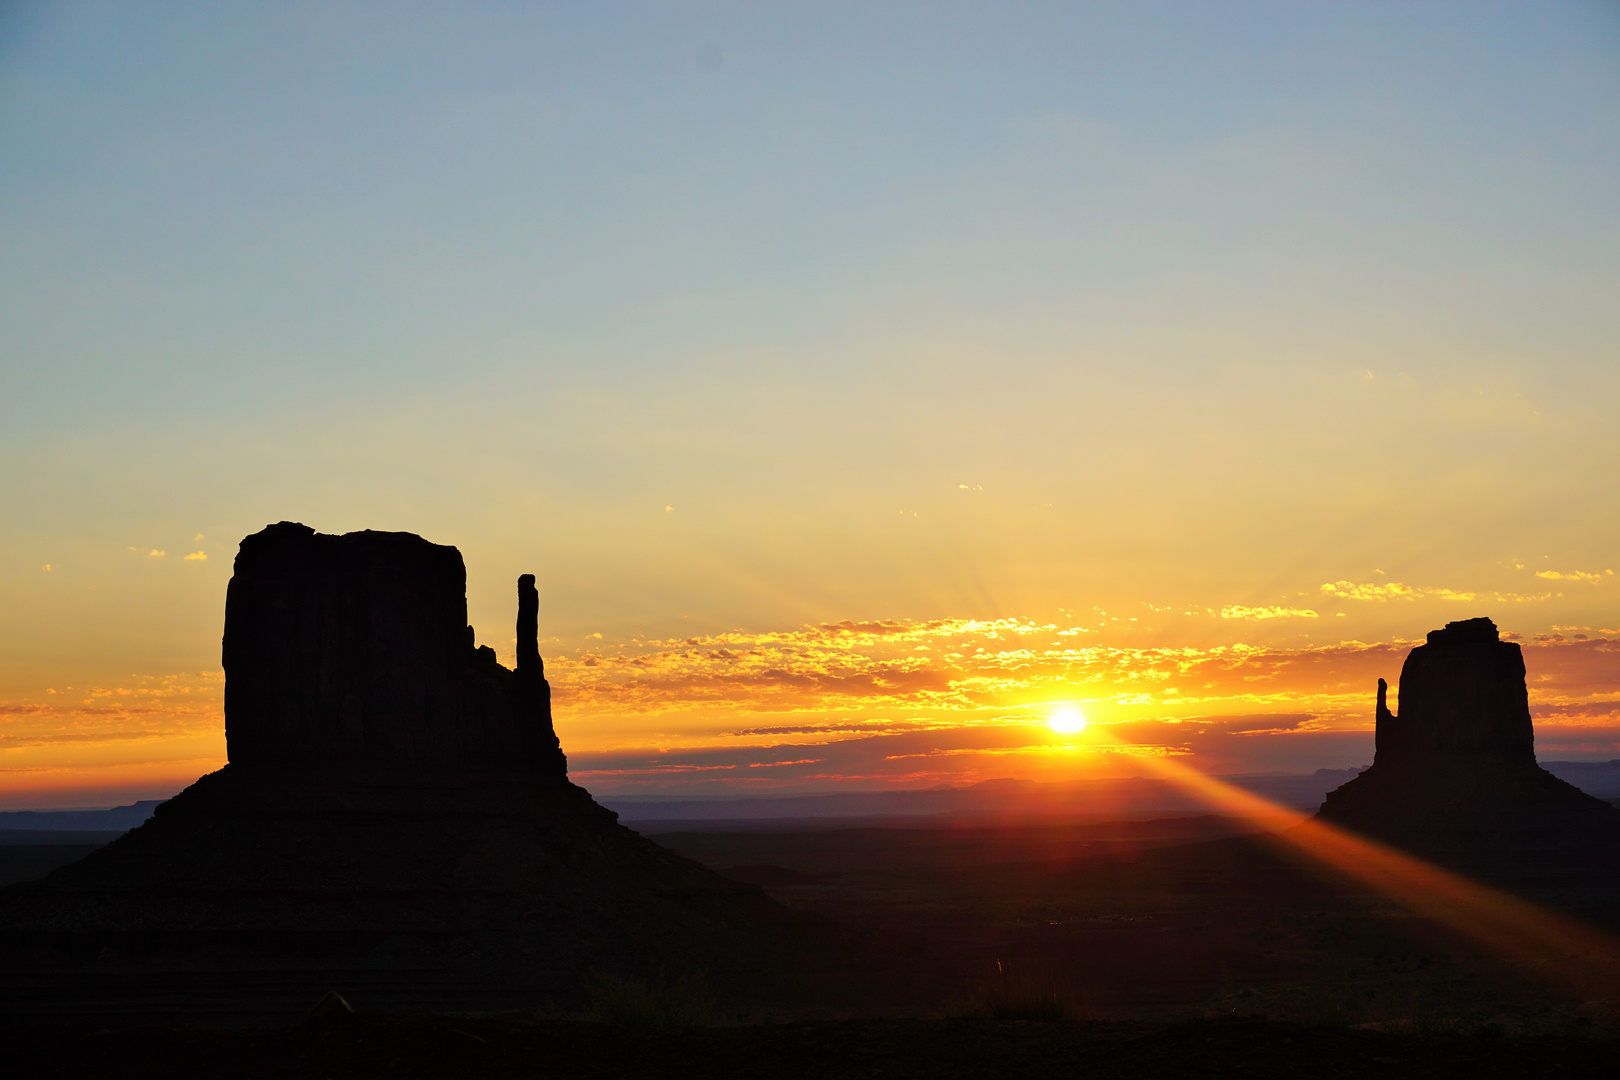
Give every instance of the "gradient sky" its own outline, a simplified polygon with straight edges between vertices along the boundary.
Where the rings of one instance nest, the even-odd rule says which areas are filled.
[[[655,793],[925,785],[1006,776],[1130,775],[1132,754],[1176,754],[1211,772],[1301,771],[1370,761],[1373,680],[1396,678],[1405,649],[1448,620],[1487,614],[1525,643],[1542,758],[1620,758],[1620,51],[1614,4],[81,4],[0,5],[0,804],[91,805],[165,795],[223,762],[219,633],[235,543],[270,522],[412,531],[463,550],[478,637],[509,659],[517,574],[536,572],[560,733],[579,780],[596,791]],[[1044,719],[1057,702],[1077,702],[1117,752],[1051,734]]]

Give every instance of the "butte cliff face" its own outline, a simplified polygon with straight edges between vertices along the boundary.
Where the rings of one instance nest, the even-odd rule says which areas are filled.
[[[307,1003],[337,985],[353,1000],[392,1007],[469,1008],[532,1004],[589,968],[725,967],[729,956],[755,951],[780,911],[755,888],[738,885],[637,835],[567,778],[537,643],[538,598],[532,575],[518,579],[517,670],[503,668],[467,625],[464,566],[459,551],[404,533],[319,534],[302,525],[281,522],[243,540],[228,593],[224,646],[228,764],[159,807],[152,820],[78,863],[0,894],[0,983],[18,1008],[55,1000],[168,998],[230,1012]]]
[[[1620,811],[1545,772],[1536,762],[1523,655],[1518,644],[1502,641],[1492,620],[1481,618],[1449,623],[1409,653],[1401,671],[1398,715],[1387,709],[1387,683],[1378,680],[1375,765],[1326,797],[1319,818],[1416,850],[1532,862],[1565,853],[1574,858],[1597,857],[1620,842]]]
[[[226,736],[230,763],[243,769],[314,769],[339,772],[434,770],[516,771],[563,780],[567,767],[552,726],[550,700],[537,647],[538,598],[532,574],[518,579],[517,671],[500,666],[491,648],[474,648],[474,630],[467,622],[464,563],[458,550],[405,533],[366,532],[324,536],[303,525],[282,522],[243,540],[227,594],[223,657],[226,680]]]
[[[1488,617],[1451,623],[1427,635],[1427,643],[1412,650],[1403,665],[1400,681],[1401,716],[1387,710],[1387,683],[1379,679],[1375,762],[1447,769],[1470,763],[1535,764],[1534,735],[1528,704],[1525,663],[1520,645],[1500,640],[1498,629]]]

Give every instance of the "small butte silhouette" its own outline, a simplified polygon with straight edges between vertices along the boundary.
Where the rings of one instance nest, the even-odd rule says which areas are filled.
[[[1328,795],[1318,814],[1321,819],[1428,857],[1497,877],[1557,870],[1576,875],[1613,874],[1620,849],[1620,810],[1552,775],[1537,764],[1523,655],[1519,644],[1503,641],[1490,618],[1473,618],[1428,633],[1426,643],[1411,650],[1399,676],[1399,715],[1388,710],[1386,680],[1378,680],[1374,765]]]
[[[567,777],[537,643],[538,597],[532,575],[518,579],[517,670],[505,669],[467,623],[464,562],[458,550],[403,532],[322,533],[284,521],[243,540],[228,590],[223,647],[228,764],[161,805],[150,821],[81,861],[2,894],[0,928],[14,993],[59,1000],[172,997],[184,1009],[238,1011],[310,1002],[331,985],[372,1007],[438,1009],[501,1006],[569,988],[585,970],[720,968],[781,916],[759,888],[729,880],[628,830]]]

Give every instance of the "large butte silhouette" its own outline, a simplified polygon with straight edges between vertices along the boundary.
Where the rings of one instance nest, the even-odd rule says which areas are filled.
[[[639,836],[567,778],[537,643],[538,598],[532,575],[517,581],[517,670],[505,669],[467,623],[464,563],[458,550],[405,533],[324,534],[284,521],[243,540],[228,591],[223,647],[228,764],[160,806],[151,821],[83,860],[0,896],[0,930],[12,972],[33,971],[44,981],[99,973],[131,996],[162,985],[194,998],[202,975],[238,994],[308,994],[331,983],[359,1001],[438,1008],[536,1000],[540,991],[563,990],[585,969],[723,968],[779,910],[757,889],[730,881]]]
[[[1408,654],[1399,677],[1399,715],[1387,709],[1387,682],[1377,681],[1375,764],[1327,796],[1318,817],[1408,849],[1506,871],[1562,864],[1569,869],[1608,873],[1620,848],[1620,810],[1555,777],[1537,765],[1522,650],[1518,644],[1501,640],[1496,625],[1487,617],[1449,623]]]

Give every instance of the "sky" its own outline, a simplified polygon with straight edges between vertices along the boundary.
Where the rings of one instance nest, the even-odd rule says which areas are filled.
[[[1542,760],[1620,758],[1620,199],[1620,8],[1608,3],[750,4],[11,3],[0,12],[0,806],[89,806],[166,796],[225,761],[219,640],[235,544],[271,522],[412,531],[463,551],[477,636],[511,662],[516,576],[536,573],[559,733],[578,781],[597,793],[702,795],[1133,775],[1142,756],[1170,755],[1215,774],[1349,768],[1370,762],[1373,691],[1429,629],[1483,614],[1524,645]],[[1089,721],[1078,734],[1048,724],[1065,707]]]

